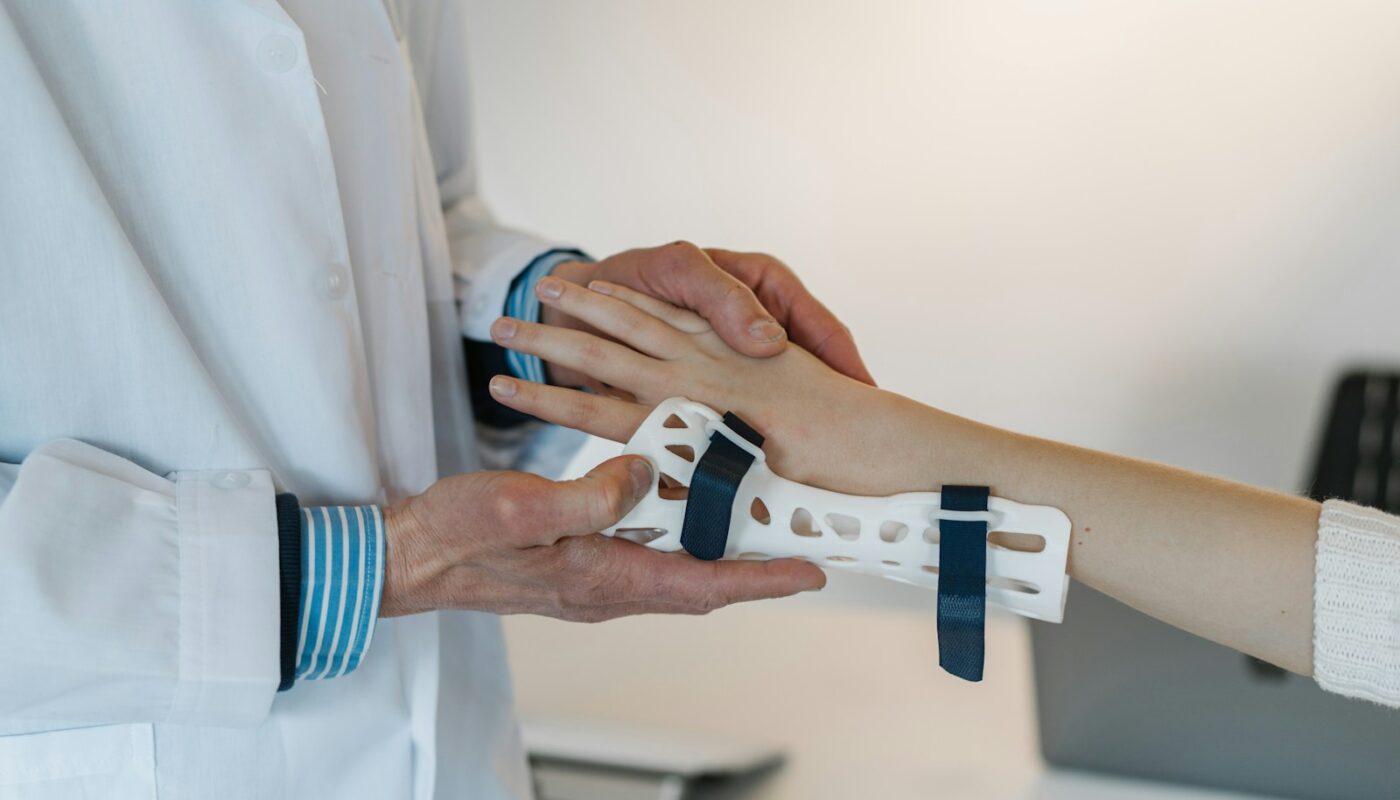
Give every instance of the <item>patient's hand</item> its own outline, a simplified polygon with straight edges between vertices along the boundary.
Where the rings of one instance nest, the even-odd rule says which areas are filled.
[[[916,425],[920,406],[839,374],[796,345],[771,358],[750,358],[733,351],[698,315],[618,285],[594,281],[588,288],[550,277],[536,286],[542,303],[559,310],[618,340],[611,341],[582,331],[503,318],[492,326],[496,343],[590,376],[613,390],[609,397],[497,376],[490,385],[494,397],[503,404],[536,417],[618,441],[626,441],[659,401],[680,395],[720,410],[735,412],[768,437],[766,452],[776,471],[793,480],[851,493],[886,494],[925,487],[927,482],[900,469],[901,419]]]
[[[1074,521],[1069,564],[1072,576],[1138,609],[1197,634],[1306,674],[1312,669],[1312,612],[1319,505],[1310,500],[1267,492],[1171,468],[1003,431],[956,417],[840,376],[794,345],[769,359],[749,359],[731,351],[698,317],[618,287],[598,286],[611,297],[561,281],[540,281],[541,300],[618,340],[611,341],[580,331],[502,320],[492,329],[498,343],[580,371],[618,390],[618,397],[605,397],[498,377],[492,381],[495,397],[515,409],[616,440],[627,439],[658,401],[678,394],[740,415],[768,437],[764,453],[779,475],[840,492],[876,495],[933,489],[947,483],[991,486],[998,497],[1057,506]]]

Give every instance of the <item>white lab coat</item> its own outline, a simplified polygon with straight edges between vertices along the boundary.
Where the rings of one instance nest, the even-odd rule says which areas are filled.
[[[427,487],[439,474],[476,468],[480,459],[466,393],[460,336],[484,337],[516,272],[553,244],[495,226],[479,202],[469,147],[459,2],[444,0],[0,0],[0,735],[0,799],[500,798],[529,796],[498,620],[485,614],[443,613],[382,622],[358,672],[278,694],[278,601],[273,492],[294,491],[304,504],[388,502]]]

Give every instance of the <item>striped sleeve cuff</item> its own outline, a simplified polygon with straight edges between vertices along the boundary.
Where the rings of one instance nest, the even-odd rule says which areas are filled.
[[[302,586],[296,666],[296,679],[313,680],[340,677],[357,668],[373,637],[383,585],[384,529],[382,510],[376,506],[305,507],[302,512]]]
[[[504,315],[531,322],[540,322],[540,303],[534,291],[535,284],[542,278],[550,274],[556,266],[565,261],[593,261],[579,250],[552,250],[534,259],[519,276],[515,278],[507,295]],[[506,353],[507,367],[516,378],[544,384],[547,380],[543,363],[539,357],[512,351]]]

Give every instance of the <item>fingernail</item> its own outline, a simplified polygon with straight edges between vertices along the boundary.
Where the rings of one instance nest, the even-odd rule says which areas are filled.
[[[515,381],[508,377],[499,375],[492,378],[489,384],[489,390],[494,396],[503,397],[510,397],[515,395],[517,391],[517,385]]]
[[[601,281],[594,280],[588,284],[589,289],[600,294],[607,295],[613,295],[613,288],[611,284]]]
[[[749,335],[754,341],[767,342],[777,341],[785,335],[783,328],[771,319],[762,319],[751,324],[749,328]]]
[[[537,291],[542,297],[553,298],[557,298],[561,296],[564,288],[561,280],[552,276],[548,276],[540,280],[537,284]]]
[[[639,458],[633,460],[628,467],[632,482],[634,497],[639,500],[644,497],[650,490],[654,476],[653,468],[647,460]]]
[[[493,338],[497,340],[508,340],[514,337],[518,330],[518,325],[515,319],[507,317],[502,317],[494,322],[491,329]]]

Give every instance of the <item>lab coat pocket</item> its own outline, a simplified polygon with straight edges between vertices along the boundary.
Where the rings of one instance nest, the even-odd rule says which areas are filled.
[[[86,800],[99,797],[105,800],[156,800],[156,790],[153,727],[148,724],[125,724],[0,737],[0,800]]]

